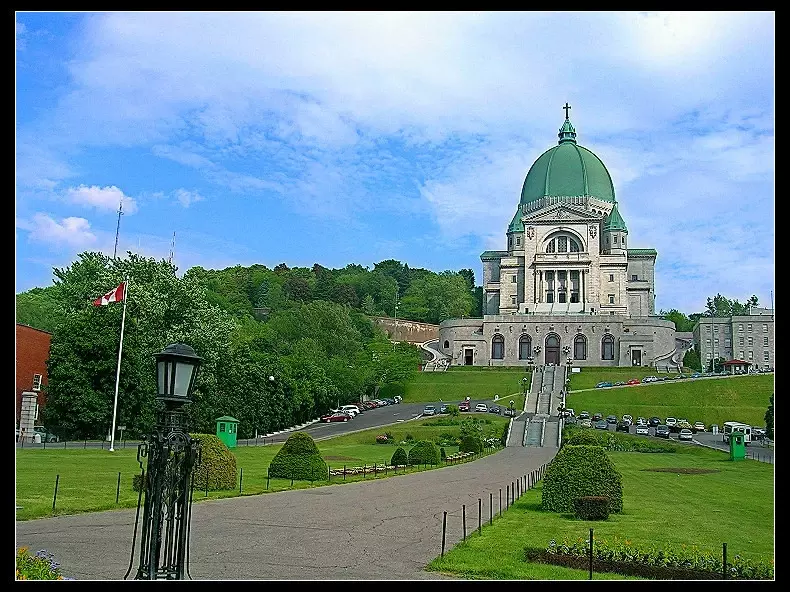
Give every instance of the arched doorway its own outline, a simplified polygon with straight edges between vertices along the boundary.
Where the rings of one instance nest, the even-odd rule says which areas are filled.
[[[547,335],[545,342],[545,364],[549,364],[560,365],[560,341],[558,335],[552,333]]]

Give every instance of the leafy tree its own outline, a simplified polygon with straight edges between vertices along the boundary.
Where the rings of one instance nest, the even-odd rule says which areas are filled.
[[[766,437],[772,440],[774,439],[774,394],[772,394],[769,399],[769,405],[764,417],[766,424]]]
[[[62,319],[64,313],[57,305],[53,298],[54,287],[42,288],[38,287],[16,295],[16,322],[41,330],[53,333]]]
[[[728,299],[720,294],[717,294],[715,297],[707,299],[706,310],[708,317],[718,317],[739,316],[748,314],[749,308],[758,306],[758,298],[754,294],[742,305],[737,299],[733,300]]]
[[[674,322],[676,331],[681,332],[692,332],[695,323],[688,318],[685,314],[680,312],[676,309],[672,309],[669,311],[660,311],[658,315],[667,320]]]
[[[473,270],[468,268],[464,268],[466,269],[462,269],[457,273],[466,280],[469,290],[472,291],[475,289],[475,275]]]
[[[683,366],[689,368],[697,369],[701,368],[701,362],[699,354],[693,347],[684,354],[683,362]]]
[[[362,305],[362,309],[364,313],[371,316],[375,315],[375,302],[372,296],[368,293],[363,300]]]
[[[721,372],[724,368],[723,364],[726,360],[722,356],[711,360],[707,365],[706,372]]]

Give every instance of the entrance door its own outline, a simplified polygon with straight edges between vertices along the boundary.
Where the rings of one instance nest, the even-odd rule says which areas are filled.
[[[560,355],[559,338],[555,335],[547,335],[546,342],[545,362],[547,366],[549,364],[560,365]]]
[[[632,365],[635,366],[641,366],[641,350],[632,350],[631,354],[632,356]]]
[[[473,365],[473,350],[471,349],[465,349],[464,358],[464,365],[470,366]]]

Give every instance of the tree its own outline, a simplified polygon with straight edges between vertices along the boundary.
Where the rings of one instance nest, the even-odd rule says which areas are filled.
[[[687,351],[684,355],[683,362],[683,367],[697,369],[701,368],[701,361],[698,352],[693,348]]]
[[[63,312],[57,305],[52,296],[53,287],[42,288],[38,287],[16,295],[16,322],[44,331],[53,333],[63,317]]]
[[[375,315],[375,302],[372,296],[369,294],[364,297],[362,304],[362,309],[364,313],[371,316]]]
[[[766,437],[772,440],[774,439],[774,394],[772,394],[769,399],[769,405],[764,417],[766,424]]]
[[[672,309],[669,311],[660,311],[658,315],[667,320],[674,322],[676,331],[681,332],[692,332],[695,323],[689,319],[686,315],[680,312],[676,309]]]

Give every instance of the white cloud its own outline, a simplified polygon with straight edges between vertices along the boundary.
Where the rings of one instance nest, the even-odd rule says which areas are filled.
[[[117,186],[104,186],[106,187],[79,185],[81,186],[69,188],[65,191],[65,195],[68,200],[75,204],[92,207],[104,211],[118,211],[118,207],[122,202],[124,214],[134,214],[137,210],[137,206],[134,199],[125,195]]]
[[[71,249],[81,249],[93,246],[96,242],[97,238],[90,228],[90,224],[86,219],[77,217],[68,217],[58,221],[47,214],[41,213],[36,213],[31,220],[17,220],[17,227],[28,231],[28,237],[30,241],[43,243],[53,247],[64,246]]]
[[[199,193],[186,190],[187,189],[180,188],[174,192],[174,197],[183,207],[188,208],[191,204],[199,201],[203,201],[205,198],[200,195]]]

